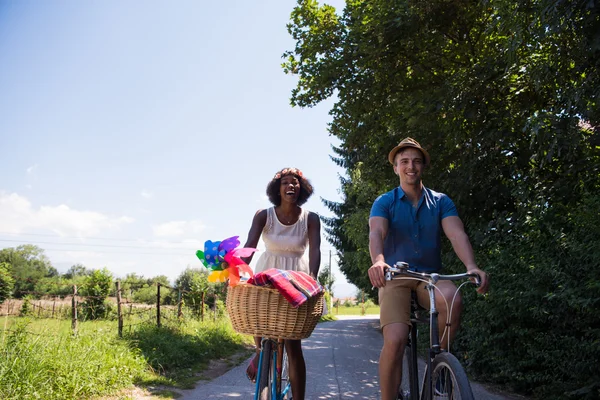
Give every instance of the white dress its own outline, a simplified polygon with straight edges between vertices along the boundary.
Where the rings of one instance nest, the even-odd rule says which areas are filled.
[[[310,274],[308,258],[305,254],[308,243],[308,218],[309,212],[303,208],[297,222],[292,225],[285,225],[279,221],[276,215],[274,207],[272,207],[267,210],[267,219],[262,232],[262,238],[265,244],[266,248],[265,252],[261,254],[256,264],[255,273],[261,272],[271,268],[304,272]]]

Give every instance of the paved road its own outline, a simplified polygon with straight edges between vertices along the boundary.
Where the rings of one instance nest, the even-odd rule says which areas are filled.
[[[302,342],[307,366],[307,399],[350,399],[355,400],[370,399],[379,399],[378,380],[377,374],[379,353],[382,345],[382,337],[378,330],[379,321],[377,316],[355,317],[347,316],[340,320],[318,324],[311,337]],[[252,400],[254,387],[245,376],[246,362],[234,368],[220,377],[208,382],[202,382],[193,390],[185,391],[180,400],[238,399],[243,400]],[[518,398],[489,393],[481,385],[473,384],[475,398],[488,400],[512,400]]]

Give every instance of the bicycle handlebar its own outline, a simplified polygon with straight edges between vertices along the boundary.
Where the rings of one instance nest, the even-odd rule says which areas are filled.
[[[474,284],[479,287],[481,283],[479,275],[474,273],[466,273],[446,275],[435,273],[429,273],[412,271],[408,269],[409,267],[408,263],[402,262],[397,262],[394,267],[385,268],[385,280],[389,281],[393,280],[395,276],[400,276],[400,275],[418,278],[425,279],[435,284],[436,283],[441,280],[455,281],[470,278],[474,278],[475,280]]]

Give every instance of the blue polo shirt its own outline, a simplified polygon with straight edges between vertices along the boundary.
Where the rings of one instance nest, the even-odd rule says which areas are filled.
[[[441,224],[442,219],[451,216],[458,216],[455,205],[447,195],[423,187],[423,193],[415,209],[401,188],[398,187],[380,196],[375,201],[371,210],[370,217],[382,217],[388,220],[388,232],[384,242],[384,256],[387,264],[392,265],[399,261],[407,262],[411,269],[424,272],[437,272],[442,268],[441,259],[441,233],[443,232]]]

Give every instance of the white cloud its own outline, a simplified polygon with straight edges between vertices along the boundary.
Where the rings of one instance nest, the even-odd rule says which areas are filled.
[[[180,237],[186,235],[194,235],[201,232],[205,229],[205,225],[201,221],[197,220],[192,220],[190,221],[172,221],[157,225],[153,227],[153,231],[155,236],[160,237]]]
[[[141,196],[146,199],[149,199],[153,197],[153,193],[150,192],[144,189],[141,193]]]
[[[27,198],[14,193],[8,194],[0,191],[0,221],[2,221],[2,230],[17,233],[32,229],[47,229],[64,236],[93,236],[104,230],[119,229],[122,225],[132,223],[133,219],[125,216],[119,217],[112,217],[93,211],[82,211],[73,209],[63,204],[56,206],[42,206],[36,210]]]
[[[26,171],[29,175],[30,174],[34,173],[38,166],[38,164],[35,164],[31,166],[26,169]]]

